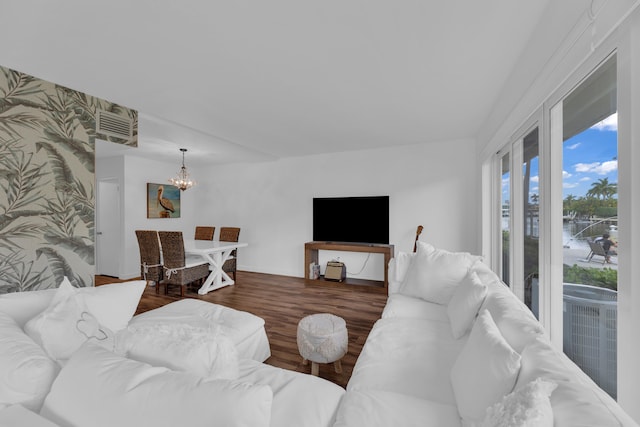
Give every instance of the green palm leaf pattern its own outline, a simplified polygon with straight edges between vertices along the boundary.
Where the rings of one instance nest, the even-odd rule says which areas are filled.
[[[66,275],[74,286],[92,286],[95,260],[95,119],[97,110],[102,109],[131,117],[136,125],[133,135],[137,135],[137,112],[95,97],[0,66],[0,293],[56,287]],[[130,141],[107,138],[114,142],[137,146],[137,137]]]
[[[25,128],[36,129],[42,126],[45,122],[37,112],[40,111],[46,108],[38,96],[42,91],[41,86],[41,82],[37,79],[28,75],[0,67],[2,71],[1,75],[4,79],[0,78],[0,133],[12,137],[20,136],[20,128]],[[24,107],[30,108],[36,112],[24,112]]]
[[[66,276],[74,287],[79,287],[86,286],[79,276],[74,273],[74,270],[64,257],[63,257],[54,249],[45,247],[37,250],[36,253],[37,257],[45,256],[49,262],[49,267],[54,277],[57,284],[61,283],[64,277]]]
[[[5,213],[21,209],[33,204],[43,196],[44,192],[46,172],[44,170],[44,165],[33,162],[33,153],[26,154],[24,151],[15,150],[3,156],[0,162],[1,169],[0,170],[0,187],[5,191],[6,197],[6,203],[3,207]]]
[[[5,282],[0,281],[0,293],[30,291],[35,290],[44,289],[50,278],[45,269],[37,271],[34,268],[34,261],[24,262],[20,254],[15,253],[5,258],[0,258],[0,277],[4,278]]]

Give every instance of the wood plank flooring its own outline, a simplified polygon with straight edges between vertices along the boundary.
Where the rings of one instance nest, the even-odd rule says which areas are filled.
[[[297,348],[296,335],[298,321],[307,315],[323,312],[332,313],[345,319],[349,335],[349,346],[347,355],[342,359],[342,373],[335,373],[333,364],[321,364],[319,376],[339,385],[345,387],[351,375],[355,362],[374,323],[379,319],[387,298],[385,290],[379,287],[341,284],[332,282],[306,283],[302,278],[238,271],[236,285],[223,288],[201,296],[194,287],[185,293],[185,297],[199,299],[250,312],[265,319],[265,327],[270,343],[272,355],[265,363],[278,367],[300,372],[310,373],[311,364],[303,365]],[[165,296],[163,286],[159,295],[155,294],[155,288],[147,287],[141,299],[137,312],[138,314],[180,299],[178,286],[169,287],[169,295]],[[121,281],[107,276],[96,276],[96,286]]]

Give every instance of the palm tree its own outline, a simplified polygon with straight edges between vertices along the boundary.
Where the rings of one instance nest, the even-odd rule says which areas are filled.
[[[599,199],[611,199],[617,192],[617,183],[609,183],[608,178],[602,178],[592,184],[591,187],[586,194],[589,197],[593,197]]]

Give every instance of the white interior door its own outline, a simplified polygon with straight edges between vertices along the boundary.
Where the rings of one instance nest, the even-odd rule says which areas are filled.
[[[119,185],[116,178],[110,178],[98,181],[97,202],[97,224],[96,241],[97,263],[96,270],[97,274],[119,277],[120,263],[119,251],[121,222],[120,221],[120,202]]]

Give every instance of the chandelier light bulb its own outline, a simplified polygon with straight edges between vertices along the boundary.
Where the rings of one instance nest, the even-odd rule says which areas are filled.
[[[182,163],[180,170],[175,178],[169,179],[169,182],[173,185],[177,187],[182,191],[186,190],[190,188],[196,184],[196,182],[190,178],[189,174],[184,163],[184,159],[185,153],[188,149],[182,148],[180,150],[183,156]]]

